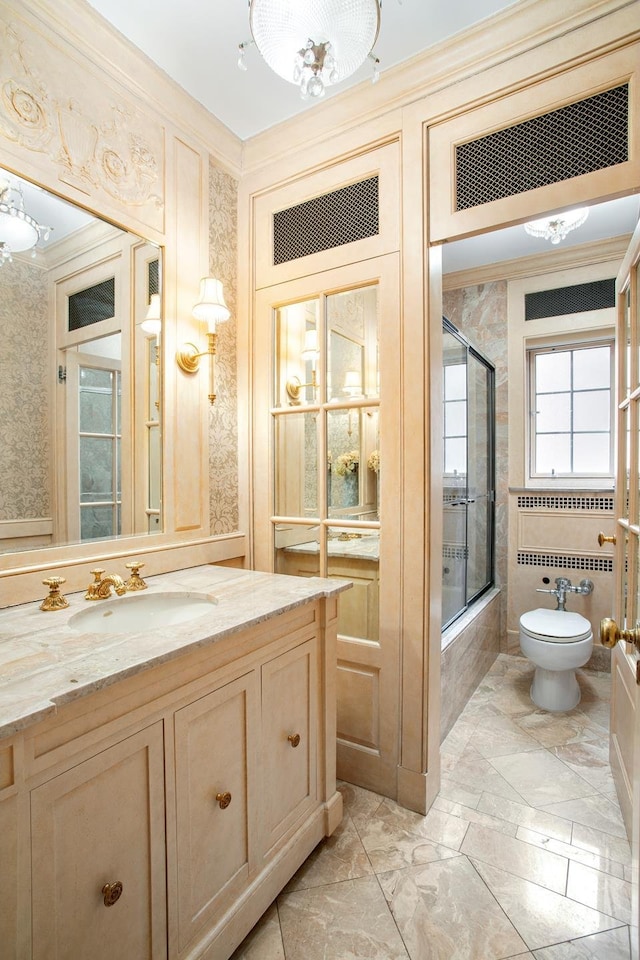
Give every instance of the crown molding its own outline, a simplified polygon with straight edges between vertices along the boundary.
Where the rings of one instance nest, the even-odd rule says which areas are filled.
[[[142,103],[149,105],[164,123],[169,123],[203,146],[223,169],[239,179],[242,163],[242,141],[219,120],[163,71],[143,52],[118,31],[84,0],[0,0],[0,12],[10,21],[12,14],[22,18],[29,17],[36,20],[47,33],[53,33],[61,46],[69,48],[78,56],[88,59],[98,71],[103,71],[119,85],[132,94]]]
[[[443,292],[504,280],[520,279],[611,261],[621,262],[631,239],[631,235],[624,235],[601,241],[596,241],[567,248],[515,259],[502,261],[446,274],[442,278]]]

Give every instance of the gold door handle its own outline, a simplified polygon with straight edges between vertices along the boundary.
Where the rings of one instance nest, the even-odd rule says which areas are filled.
[[[296,734],[292,734],[288,735],[287,739],[290,743],[293,749],[299,746],[300,740],[300,736],[297,732]]]
[[[618,641],[623,640],[634,645],[639,652],[640,650],[640,626],[632,630],[620,629],[615,621],[610,618],[604,618],[600,624],[600,640],[603,646],[610,648],[614,647]]]
[[[597,540],[600,547],[602,547],[605,543],[609,543],[616,544],[616,535],[610,536],[605,536],[603,532],[599,532]]]
[[[123,891],[123,885],[119,880],[112,883],[106,883],[103,887],[101,891],[103,895],[104,906],[109,907],[115,904],[119,899]]]
[[[232,795],[228,792],[222,793],[217,793],[215,798],[219,805],[220,809],[226,809],[230,804],[232,799]]]

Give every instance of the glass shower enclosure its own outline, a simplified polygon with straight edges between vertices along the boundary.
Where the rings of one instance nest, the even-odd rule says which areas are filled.
[[[495,462],[494,368],[447,319],[443,317],[443,436],[444,452],[443,487],[442,628],[446,628],[464,612],[471,603],[491,587],[494,579]]]

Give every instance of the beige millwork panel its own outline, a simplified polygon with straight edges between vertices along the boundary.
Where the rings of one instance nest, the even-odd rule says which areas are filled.
[[[317,642],[314,638],[264,664],[261,670],[262,698],[262,789],[263,855],[267,856],[297,822],[301,822],[316,802],[317,790],[317,765],[316,700],[318,683]]]
[[[19,954],[18,925],[18,884],[19,866],[18,861],[19,849],[18,838],[20,833],[17,790],[15,783],[15,773],[14,748],[12,743],[0,748],[0,940],[0,944],[6,945],[6,960],[16,960]]]
[[[181,952],[204,926],[213,922],[233,901],[246,885],[249,877],[252,841],[250,837],[255,821],[249,810],[249,795],[254,793],[255,761],[253,753],[258,732],[258,692],[255,672],[251,672],[181,709],[175,713],[176,802],[179,943]]]
[[[32,856],[33,960],[73,960],[84,956],[102,960],[130,956],[142,960],[161,960],[166,957],[166,901],[164,833],[163,744],[162,725],[157,723],[32,790]],[[104,886],[118,884],[112,903]]]
[[[608,196],[622,195],[636,190],[640,177],[640,133],[636,124],[629,123],[628,160],[613,166],[461,210],[456,210],[456,146],[472,141],[629,82],[629,117],[637,116],[640,108],[637,78],[640,59],[640,46],[636,43],[555,74],[533,86],[527,82],[522,89],[432,126],[429,131],[430,187],[429,235],[432,242],[473,234],[510,223],[539,217],[544,212],[576,206]]]
[[[623,817],[629,836],[633,835],[633,796],[634,774],[634,739],[638,698],[635,680],[635,657],[632,651],[628,654],[622,641],[612,650],[611,665],[612,682],[611,687],[610,762]]]

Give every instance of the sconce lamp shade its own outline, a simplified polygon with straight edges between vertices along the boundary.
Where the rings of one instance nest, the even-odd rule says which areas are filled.
[[[195,319],[206,322],[210,333],[215,332],[216,324],[227,320],[231,315],[224,299],[222,282],[214,278],[206,277],[200,281],[200,300],[194,305],[192,313]]]
[[[312,361],[318,358],[319,354],[317,332],[315,329],[310,329],[305,331],[304,342],[304,346],[300,356],[304,359]]]
[[[156,293],[151,295],[149,307],[143,321],[140,325],[142,330],[147,334],[154,336],[159,336],[161,328],[160,295]]]
[[[345,372],[345,377],[343,391],[350,396],[354,397],[360,395],[362,392],[361,376],[359,371],[353,370],[349,370]]]

